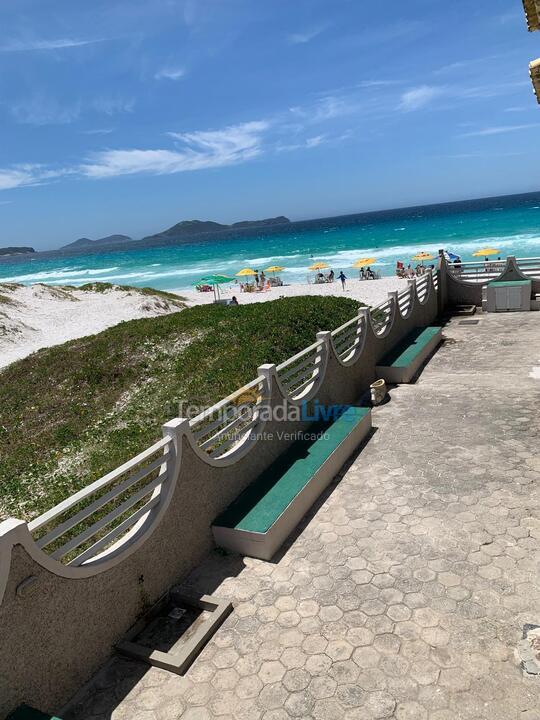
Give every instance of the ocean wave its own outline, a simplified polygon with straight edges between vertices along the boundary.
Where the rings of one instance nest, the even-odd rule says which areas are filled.
[[[79,270],[75,269],[64,268],[60,270],[48,270],[34,273],[30,273],[8,277],[4,277],[0,278],[0,282],[35,282],[33,283],[43,282],[52,283],[53,279],[60,278],[55,284],[60,284],[67,281],[72,278],[86,276],[91,274],[96,275],[113,272],[120,268],[116,265],[115,267],[98,269],[94,268],[83,269]],[[85,282],[89,279],[85,277]]]

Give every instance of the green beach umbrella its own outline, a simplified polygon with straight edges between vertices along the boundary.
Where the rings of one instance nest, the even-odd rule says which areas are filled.
[[[215,300],[219,299],[219,285],[224,284],[231,282],[234,278],[222,275],[211,275],[203,278],[195,285],[205,284],[213,286]]]

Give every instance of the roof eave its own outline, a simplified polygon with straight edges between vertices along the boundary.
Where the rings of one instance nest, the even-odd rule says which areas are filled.
[[[532,62],[531,62],[529,67],[531,79],[533,84],[534,91],[536,95],[538,101],[540,104],[540,59],[538,59]]]
[[[526,16],[529,31],[540,31],[540,0],[523,0],[523,4]]]

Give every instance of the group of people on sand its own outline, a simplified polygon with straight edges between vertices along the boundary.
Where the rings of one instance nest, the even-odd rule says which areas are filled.
[[[325,283],[333,283],[335,279],[335,274],[332,268],[326,277],[322,272],[319,272],[316,277],[315,282],[316,284]],[[343,291],[345,290],[345,286],[347,278],[343,271],[340,271],[338,278],[341,282]]]
[[[410,279],[423,276],[427,271],[429,269],[434,270],[436,266],[432,265],[427,266],[420,263],[414,268],[410,263],[405,267],[403,262],[397,260],[396,267],[396,276],[400,278]]]
[[[240,288],[242,292],[260,292],[270,290],[272,285],[283,285],[282,281],[278,278],[267,278],[264,271],[255,270],[255,274],[253,277],[254,283],[241,283]]]
[[[325,275],[321,272],[318,272],[315,280],[316,284],[329,283],[333,283],[335,279],[334,269],[331,269],[327,275]]]
[[[360,269],[360,280],[372,280],[376,279],[376,276],[374,271],[368,266],[368,267]]]

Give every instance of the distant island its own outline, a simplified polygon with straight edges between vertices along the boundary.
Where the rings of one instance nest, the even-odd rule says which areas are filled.
[[[129,236],[118,234],[116,234],[95,240],[92,240],[88,238],[80,238],[69,244],[62,247],[61,249],[74,249],[108,245],[133,241]]]
[[[19,246],[13,246],[11,247],[0,248],[0,256],[7,256],[27,254],[36,252],[34,248],[30,247]]]
[[[290,220],[284,216],[251,221],[241,221],[228,225],[212,221],[190,220],[182,221],[167,229],[156,234],[145,237],[141,240],[135,241],[127,235],[112,235],[95,240],[87,238],[81,238],[62,247],[61,250],[83,250],[113,245],[117,248],[127,243],[144,245],[162,242],[176,242],[214,234],[238,231],[261,229],[290,224]]]

